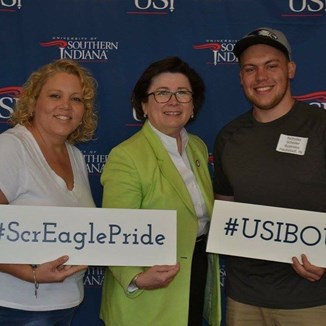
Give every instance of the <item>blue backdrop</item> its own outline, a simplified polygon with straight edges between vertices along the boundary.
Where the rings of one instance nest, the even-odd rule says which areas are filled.
[[[111,148],[136,132],[140,127],[133,114],[129,101],[134,84],[149,63],[171,55],[177,55],[189,63],[202,75],[207,87],[205,106],[197,119],[188,129],[202,137],[212,152],[215,135],[223,125],[249,108],[239,83],[237,61],[232,52],[235,42],[249,31],[257,27],[267,26],[282,30],[288,37],[293,49],[293,57],[297,64],[296,78],[292,83],[294,95],[309,103],[314,103],[326,109],[326,71],[325,66],[326,0],[318,0],[153,0],[0,0],[0,132],[8,128],[7,120],[23,84],[32,71],[42,65],[59,58],[73,58],[92,71],[99,84],[97,108],[99,113],[99,124],[95,140],[79,147],[85,155],[95,202],[100,207],[102,191],[99,180],[99,176]],[[100,325],[98,314],[103,273],[103,267],[90,267],[85,278],[86,296],[74,321],[74,325]],[[222,263],[221,272],[223,285],[225,272]]]

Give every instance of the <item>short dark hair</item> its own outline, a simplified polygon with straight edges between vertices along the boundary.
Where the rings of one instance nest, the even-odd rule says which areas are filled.
[[[202,106],[205,99],[205,86],[203,80],[198,73],[185,62],[178,57],[174,56],[172,57],[168,57],[161,60],[153,63],[148,66],[143,73],[136,83],[132,93],[131,99],[131,103],[135,111],[137,119],[141,120],[145,120],[144,114],[142,108],[142,103],[146,103],[148,100],[148,89],[150,88],[153,78],[162,73],[168,72],[173,73],[180,73],[186,76],[190,83],[193,93],[194,115],[195,116]]]

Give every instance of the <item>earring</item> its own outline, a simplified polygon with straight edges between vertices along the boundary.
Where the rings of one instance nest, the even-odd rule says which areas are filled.
[[[144,112],[143,117],[146,119],[147,118],[147,114],[145,113]]]

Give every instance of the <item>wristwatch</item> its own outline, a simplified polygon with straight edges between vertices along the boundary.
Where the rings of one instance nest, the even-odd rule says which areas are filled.
[[[133,292],[134,292],[139,289],[139,288],[136,283],[136,282],[138,278],[142,273],[143,272],[139,273],[133,278],[128,287],[128,292],[132,293]]]

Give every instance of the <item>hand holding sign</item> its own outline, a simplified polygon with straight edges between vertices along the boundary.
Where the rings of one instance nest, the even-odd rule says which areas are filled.
[[[136,284],[138,288],[143,289],[149,290],[153,289],[162,288],[168,286],[177,274],[180,268],[179,264],[174,265],[158,265],[160,266],[155,265],[139,275],[138,279]]]
[[[207,247],[207,251],[216,253],[274,261],[292,263],[296,272],[303,277],[310,280],[317,280],[323,275],[324,269],[319,267],[326,267],[326,258],[325,243],[326,239],[325,228],[326,213],[308,211],[256,205],[216,200],[214,206]],[[301,257],[304,253],[305,255],[301,264],[297,258],[292,261],[292,257]],[[309,261],[305,258],[308,257]]]
[[[295,271],[302,277],[312,282],[320,280],[321,278],[325,273],[325,268],[319,267],[316,266],[311,264],[306,256],[307,255],[301,255],[302,263],[302,265],[299,261],[297,257],[293,257],[292,259],[293,263],[292,266]]]
[[[73,266],[69,265],[63,265],[68,262],[69,258],[68,256],[62,256],[55,260],[39,265],[36,271],[37,276],[37,280],[39,283],[43,283],[62,282],[68,277],[80,271],[87,269],[87,266],[81,265],[82,266],[77,265]]]

